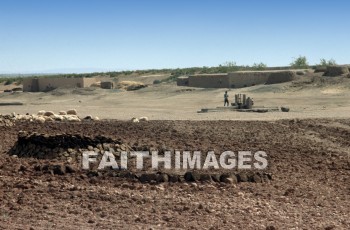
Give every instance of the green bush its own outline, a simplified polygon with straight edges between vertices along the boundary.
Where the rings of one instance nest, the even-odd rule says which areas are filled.
[[[262,63],[254,63],[252,67],[254,70],[263,70],[267,68],[267,65],[261,62]]]
[[[336,61],[333,59],[331,59],[327,61],[327,60],[323,58],[321,59],[320,60],[320,64],[319,62],[318,66],[332,66],[337,65]]]
[[[295,59],[290,65],[295,68],[308,68],[309,66],[307,59],[305,56],[298,56],[300,57],[296,58]]]
[[[8,85],[12,84],[12,81],[10,80],[6,80],[4,84],[4,85]]]

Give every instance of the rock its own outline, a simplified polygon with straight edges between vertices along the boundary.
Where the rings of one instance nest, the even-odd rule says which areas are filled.
[[[94,177],[98,177],[102,175],[100,172],[94,171],[89,171],[87,174],[88,177],[90,178]]]
[[[221,182],[229,184],[237,184],[238,182],[237,177],[235,175],[231,174],[223,174],[222,176],[221,174],[220,180]]]
[[[238,183],[239,182],[249,182],[249,179],[246,173],[241,172],[237,174]]]
[[[281,107],[281,111],[284,112],[289,112],[290,109],[287,107]]]
[[[77,115],[77,110],[76,109],[73,109],[69,110],[66,112],[68,116],[69,115]]]
[[[266,182],[267,181],[272,180],[272,175],[269,173],[263,173],[263,176],[262,176]]]
[[[139,181],[142,183],[150,182],[152,181],[156,181],[157,179],[157,175],[152,173],[146,173],[142,174],[139,178]]]
[[[222,176],[219,174],[215,174],[211,175],[213,181],[216,182],[220,182],[220,178]]]
[[[267,230],[276,230],[276,228],[274,226],[270,225],[271,226],[267,226],[266,229]]]
[[[53,174],[58,175],[64,175],[65,173],[65,168],[61,165],[53,165],[52,170],[53,170]]]
[[[192,182],[199,181],[200,179],[200,174],[197,172],[186,172],[184,176],[184,179],[188,182]]]
[[[169,175],[169,182],[170,182],[174,183],[179,182],[179,176],[177,175]]]
[[[169,176],[167,174],[163,173],[159,174],[158,173],[156,180],[157,182],[162,183],[170,181],[169,180]]]
[[[261,176],[256,173],[255,173],[251,176],[250,181],[251,181],[255,183],[262,183],[263,181]]]
[[[212,180],[212,178],[210,174],[201,174],[200,177],[200,181],[205,182],[211,182]]]
[[[52,111],[46,111],[44,114],[44,116],[48,116],[47,117],[55,115]]]
[[[77,171],[73,166],[67,165],[65,167],[65,172],[68,173],[75,173]]]
[[[42,169],[41,165],[35,165],[33,169],[36,171],[41,171]]]
[[[235,184],[238,182],[236,181],[232,178],[230,177],[226,177],[228,178],[224,178],[222,182],[226,183],[227,184]]]

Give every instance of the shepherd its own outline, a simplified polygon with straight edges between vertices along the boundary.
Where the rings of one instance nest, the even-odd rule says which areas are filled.
[[[225,107],[227,102],[227,106],[229,106],[229,102],[228,98],[229,96],[227,92],[228,91],[225,91],[224,98],[224,105]]]

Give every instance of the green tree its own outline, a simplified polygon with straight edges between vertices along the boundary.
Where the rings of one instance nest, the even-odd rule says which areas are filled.
[[[304,56],[299,56],[299,57],[294,59],[294,61],[290,64],[292,67],[299,68],[307,68],[309,65],[306,57]]]

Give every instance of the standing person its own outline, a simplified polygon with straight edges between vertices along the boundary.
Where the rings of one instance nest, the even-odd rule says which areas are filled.
[[[229,102],[228,99],[229,95],[228,95],[227,91],[225,91],[224,98],[224,105],[225,107],[227,102],[227,106],[229,106]]]

